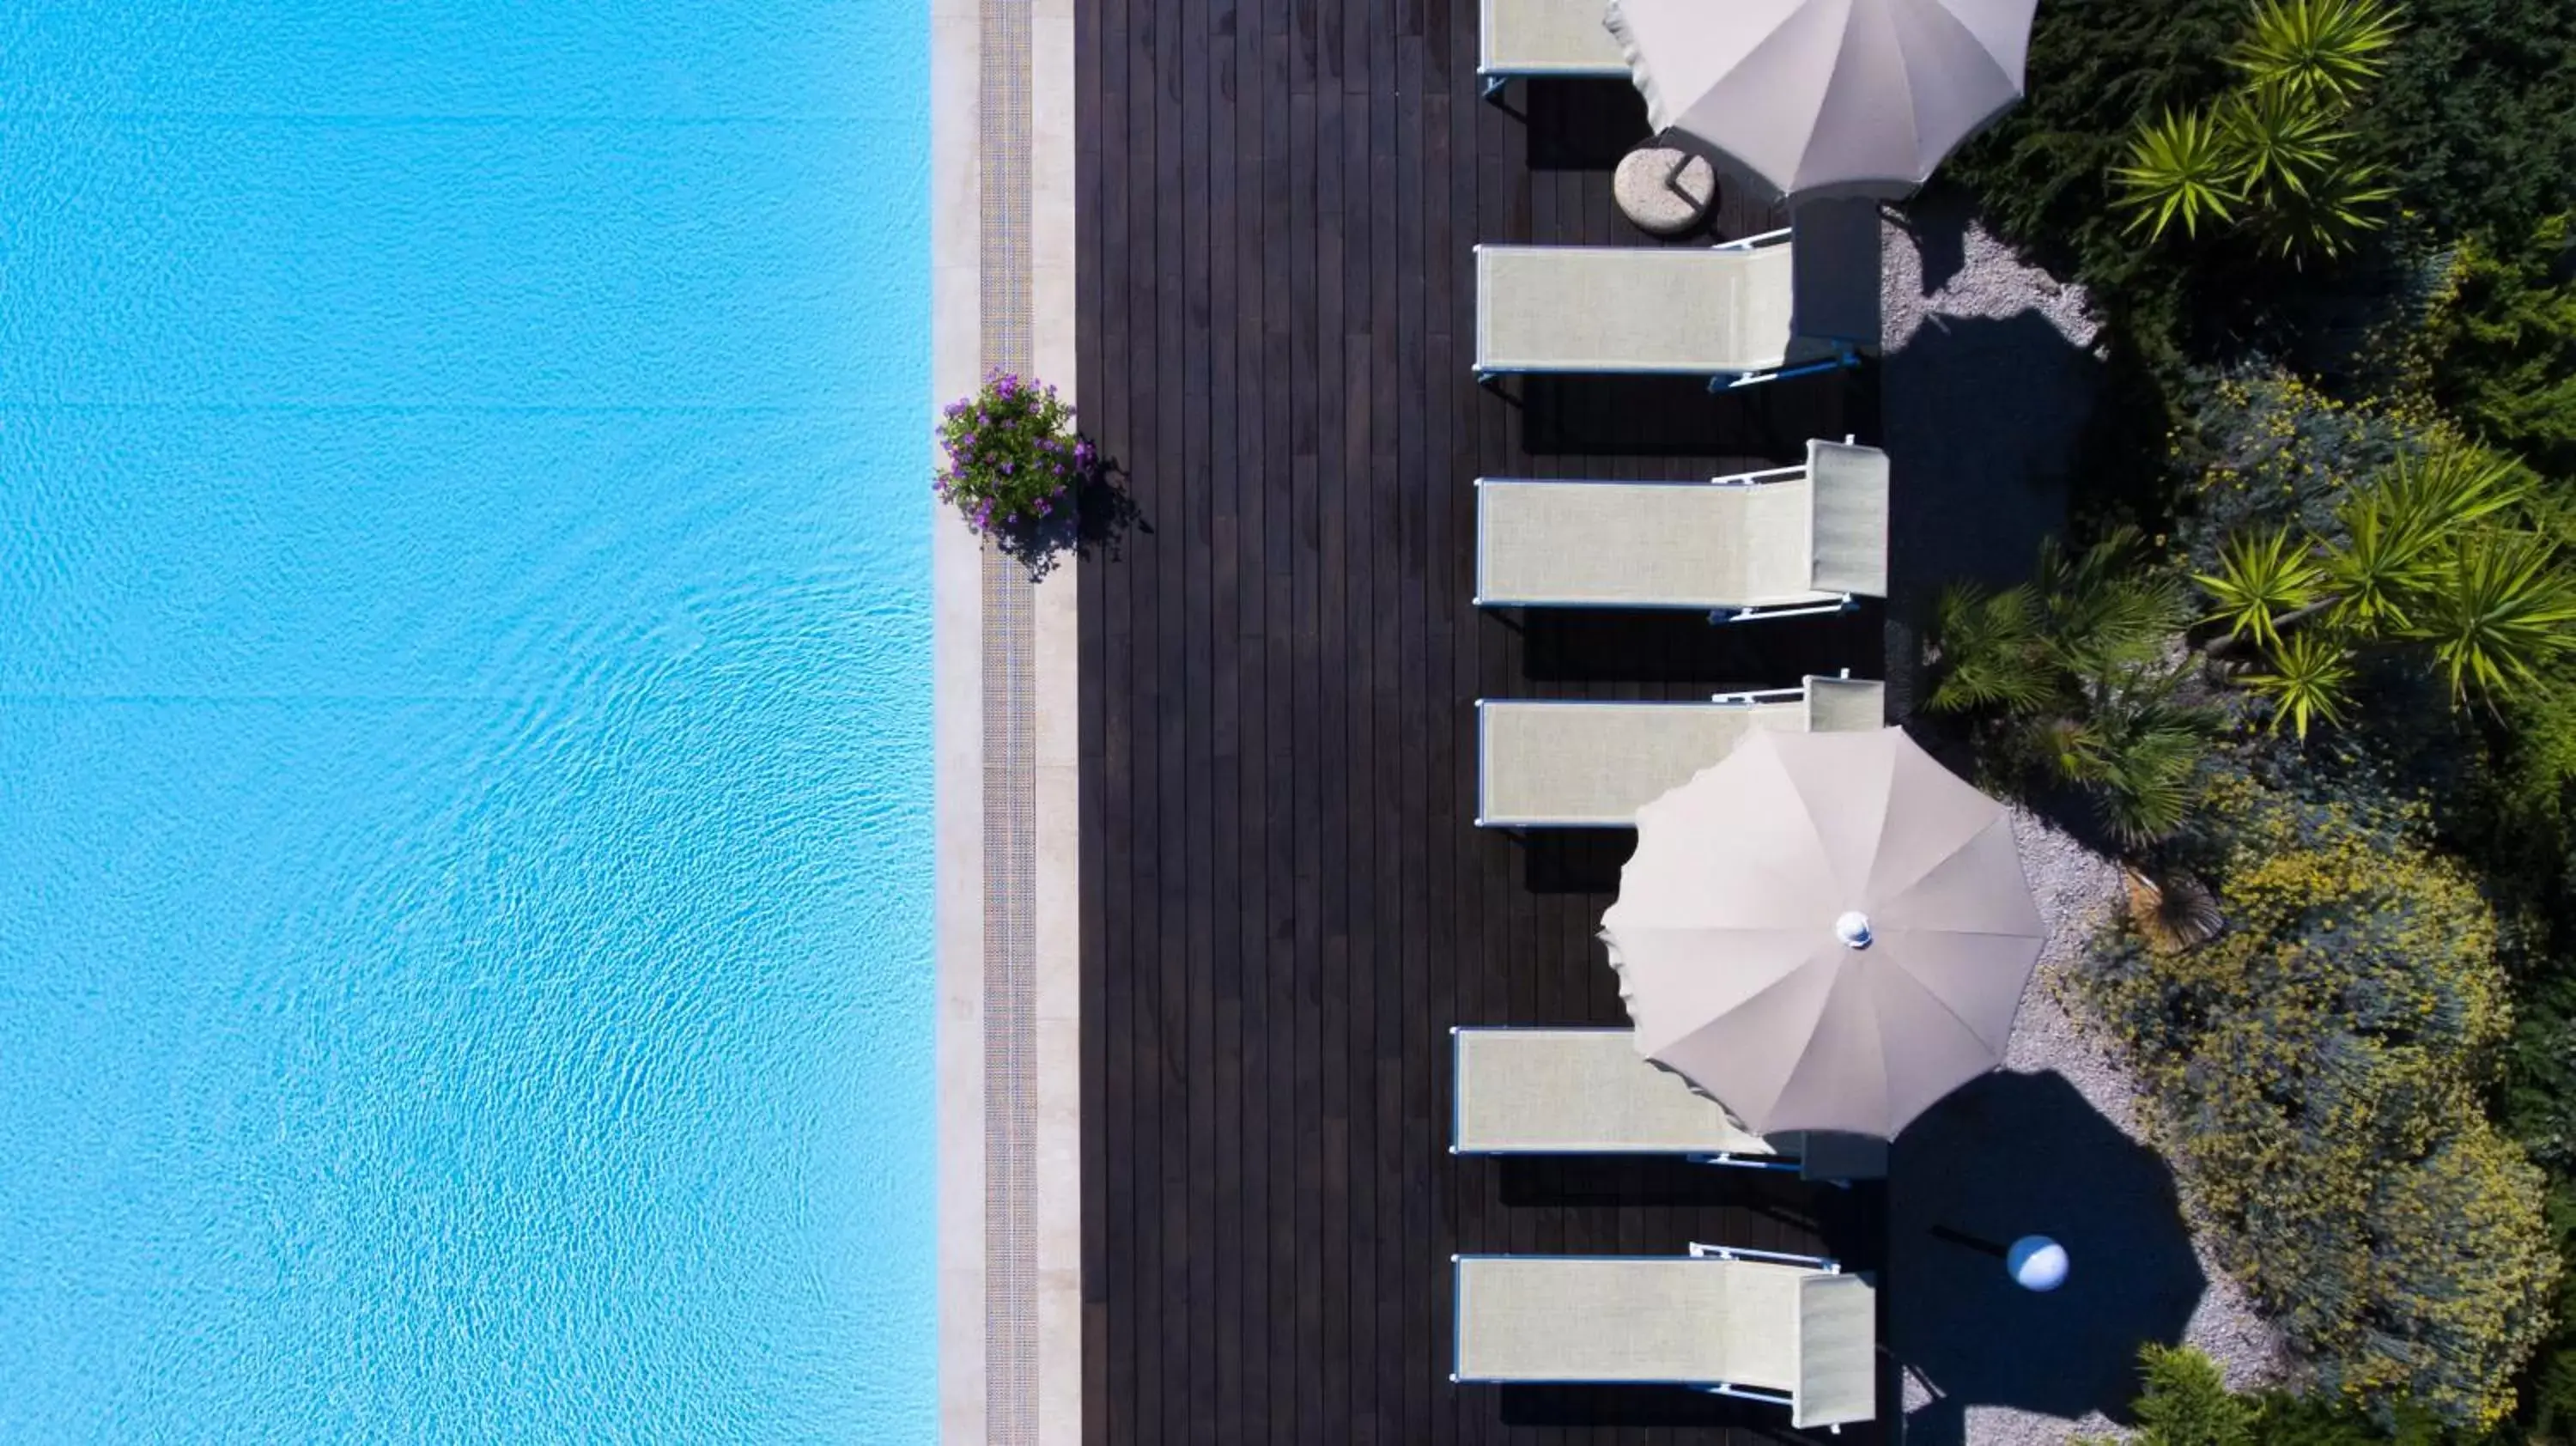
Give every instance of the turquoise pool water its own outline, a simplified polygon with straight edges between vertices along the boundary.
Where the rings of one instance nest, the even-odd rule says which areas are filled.
[[[49,0],[0,13],[0,1382],[0,1441],[928,1441],[934,1421],[929,745],[926,23],[918,5],[814,0],[443,0]]]

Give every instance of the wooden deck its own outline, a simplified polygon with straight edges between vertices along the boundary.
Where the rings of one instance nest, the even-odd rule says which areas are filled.
[[[1802,379],[1712,399],[1693,382],[1514,382],[1506,399],[1471,380],[1473,242],[1646,243],[1614,211],[1609,167],[1644,125],[1634,93],[1602,82],[1515,83],[1503,108],[1478,100],[1473,7],[1461,0],[1278,0],[1260,7],[1164,0],[1079,0],[1079,405],[1086,429],[1122,467],[1143,523],[1084,569],[1081,593],[1086,1440],[1125,1443],[1751,1440],[1789,1435],[1784,1410],[1681,1393],[1451,1386],[1450,1254],[1461,1251],[1676,1253],[1693,1238],[1877,1262],[1879,1198],[1737,1171],[1448,1157],[1448,1029],[1454,1024],[1619,1023],[1624,1016],[1592,935],[1627,838],[1521,841],[1474,829],[1474,700],[1481,696],[1689,697],[1881,662],[1877,615],[1712,629],[1696,617],[1538,619],[1521,628],[1470,607],[1474,476],[1690,477],[1795,459],[1809,436],[1875,435],[1871,373]],[[1723,235],[1777,224],[1758,208],[1727,207]]]

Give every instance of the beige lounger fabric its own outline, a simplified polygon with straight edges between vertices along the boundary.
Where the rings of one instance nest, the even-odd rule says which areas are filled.
[[[1803,731],[1809,710],[1802,699],[1748,705],[1491,701],[1480,707],[1483,793],[1479,818],[1485,824],[1631,827],[1637,809],[1721,759],[1754,729]]]
[[[1630,827],[1639,808],[1724,758],[1754,731],[1803,732],[1815,727],[1876,729],[1883,725],[1883,686],[1869,680],[1809,679],[1805,697],[1753,703],[1608,703],[1489,700],[1480,704],[1480,823],[1495,826]]]
[[[1853,1415],[1853,1362],[1865,1383],[1875,1338],[1870,1285],[1860,1279],[1778,1262],[1691,1258],[1470,1257],[1457,1260],[1457,1373],[1462,1380],[1725,1384],[1792,1394],[1795,1425],[1871,1419],[1872,1395],[1864,1384]]]
[[[1630,73],[1623,52],[1606,27],[1602,6],[1590,0],[1481,0],[1479,71],[1490,76],[1574,75],[1624,77]]]
[[[1815,605],[1850,594],[1885,595],[1888,458],[1875,448],[1811,441],[1808,466],[1711,482],[1639,483],[1481,479],[1478,484],[1478,601],[1489,604],[1729,607]]]
[[[1775,369],[1799,355],[1831,355],[1830,346],[1792,348],[1792,246],[1773,244],[1746,249],[1478,246],[1477,251],[1477,368],[1484,371],[1732,373]]]
[[[1463,1153],[1523,1152],[1692,1154],[1697,1153],[1771,1154],[1772,1145],[1729,1122],[1722,1108],[1677,1076],[1640,1059],[1629,1031],[1614,1029],[1461,1029],[1454,1035],[1455,1149]]]
[[[1521,481],[1484,481],[1478,487],[1479,601],[1573,605],[1722,607],[1830,601],[1808,586],[1809,484],[1800,476],[1746,485]]]

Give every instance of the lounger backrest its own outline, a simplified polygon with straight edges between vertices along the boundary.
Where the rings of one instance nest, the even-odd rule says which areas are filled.
[[[1854,1275],[1810,1274],[1798,1282],[1798,1355],[1793,1393],[1792,1424],[1801,1428],[1867,1421],[1875,1417],[1877,1371],[1874,1287]]]
[[[1889,488],[1888,455],[1876,448],[1813,440],[1808,444],[1813,570],[1808,582],[1818,591],[1886,597]]]
[[[1461,1153],[1628,1153],[1769,1155],[1771,1144],[1733,1124],[1722,1108],[1675,1075],[1638,1056],[1631,1031],[1620,1029],[1461,1028],[1453,1039],[1453,1148]]]
[[[1602,6],[1583,0],[1482,0],[1479,19],[1479,72],[1489,76],[1626,76],[1629,71],[1622,51],[1604,24]]]
[[[1875,731],[1886,726],[1883,684],[1877,681],[1841,678],[1810,677],[1806,681],[1806,731]]]

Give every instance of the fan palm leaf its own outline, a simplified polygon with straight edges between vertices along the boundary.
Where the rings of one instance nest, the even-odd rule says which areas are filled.
[[[2222,550],[2218,573],[2195,575],[2194,579],[2216,604],[2210,620],[2226,623],[2230,637],[2248,637],[2268,647],[2279,644],[2276,619],[2315,603],[2325,571],[2289,527],[2284,526],[2263,534],[2240,533],[2230,538]]]
[[[2274,705],[2273,727],[2289,722],[2299,740],[2304,741],[2313,722],[2340,726],[2349,700],[2353,670],[2347,649],[2340,642],[2318,631],[2302,632],[2279,642],[2270,655],[2271,671],[2247,674],[2241,680],[2247,688]]]
[[[1937,603],[1933,638],[1939,677],[1924,704],[1932,712],[1962,712],[1996,708],[2017,713],[2044,707],[2058,691],[2041,632],[2041,607],[2036,593],[2026,585],[1991,593],[1969,582],[1946,588]]]
[[[2257,0],[2245,37],[2228,58],[2255,85],[2279,87],[2343,102],[2383,72],[2385,52],[2400,31],[2395,8],[2384,0]]]
[[[2232,221],[2232,206],[2242,203],[2242,162],[2218,121],[2206,111],[2166,112],[2155,121],[2142,121],[2130,144],[2127,161],[2111,170],[2118,189],[2113,205],[2130,213],[2129,231],[2146,230],[2150,241],[2159,239],[2177,222],[2186,236],[2196,238],[2202,225]]]
[[[2188,601],[2177,577],[2144,556],[2140,536],[2134,528],[2121,528],[2080,553],[2069,555],[2053,537],[2042,545],[2033,585],[2043,611],[2043,635],[2058,666],[2081,675],[2144,666],[2159,661],[2189,618]]]

